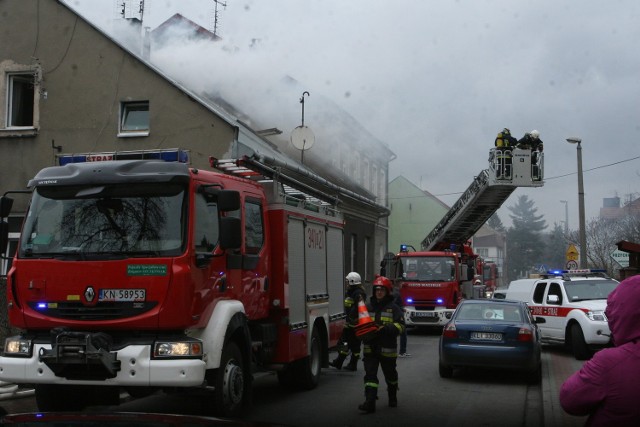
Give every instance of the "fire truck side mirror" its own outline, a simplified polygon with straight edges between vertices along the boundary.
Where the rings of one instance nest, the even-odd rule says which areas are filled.
[[[220,218],[220,228],[219,243],[221,249],[240,249],[242,241],[241,226],[241,222],[240,218],[227,216]]]
[[[1,196],[3,197],[0,197],[0,218],[7,218],[9,215],[11,211],[13,202],[13,199],[5,196]]]
[[[6,252],[8,243],[8,238],[9,228],[8,223],[3,220],[5,219],[0,218],[0,257],[2,257],[5,252]]]
[[[10,214],[13,202],[13,199],[5,196],[1,196],[0,199],[0,255],[4,254],[7,248],[8,244],[9,224],[5,220]]]
[[[240,196],[238,191],[228,190],[220,190],[218,194],[217,206],[220,211],[232,211],[240,209]]]

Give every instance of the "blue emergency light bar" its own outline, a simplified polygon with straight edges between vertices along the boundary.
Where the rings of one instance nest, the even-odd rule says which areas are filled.
[[[575,274],[577,275],[595,273],[606,273],[606,269],[575,269],[571,270],[548,270],[546,274],[559,276],[565,274]]]
[[[149,159],[162,160],[168,162],[173,162],[188,163],[189,159],[188,152],[180,149],[167,149],[165,150],[139,150],[115,152],[89,153],[62,155],[58,156],[59,165],[63,166],[70,163],[99,162],[103,161],[126,160],[132,160]]]

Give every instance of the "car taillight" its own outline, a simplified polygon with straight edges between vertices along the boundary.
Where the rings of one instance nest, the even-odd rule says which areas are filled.
[[[531,329],[522,327],[524,328],[519,328],[518,337],[518,341],[525,342],[529,342],[533,341],[533,332]]]
[[[454,323],[449,323],[444,327],[442,336],[444,337],[442,338],[457,338],[457,331]]]

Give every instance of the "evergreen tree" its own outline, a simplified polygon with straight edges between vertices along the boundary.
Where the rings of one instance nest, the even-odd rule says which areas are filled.
[[[521,277],[526,277],[535,265],[541,265],[545,251],[542,235],[542,233],[547,227],[542,215],[537,215],[537,208],[534,207],[533,201],[529,199],[526,195],[520,195],[515,206],[507,207],[512,213],[510,216],[513,226],[508,229],[507,234],[507,259],[508,269],[507,274],[509,280],[514,280]]]
[[[545,240],[546,250],[543,259],[543,264],[549,269],[564,269],[566,264],[565,260],[566,252],[568,245],[563,229],[558,223],[555,223],[552,231],[545,236]]]
[[[500,232],[506,232],[506,229],[501,220],[497,212],[491,216],[487,222],[488,226],[489,226],[493,229]]]

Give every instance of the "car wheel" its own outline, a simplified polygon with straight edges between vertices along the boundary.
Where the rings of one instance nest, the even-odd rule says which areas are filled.
[[[439,374],[441,378],[452,378],[453,376],[453,367],[442,363],[440,363],[439,366]]]
[[[588,360],[592,355],[585,341],[583,332],[579,324],[574,323],[571,327],[571,341],[572,351],[576,360]]]

